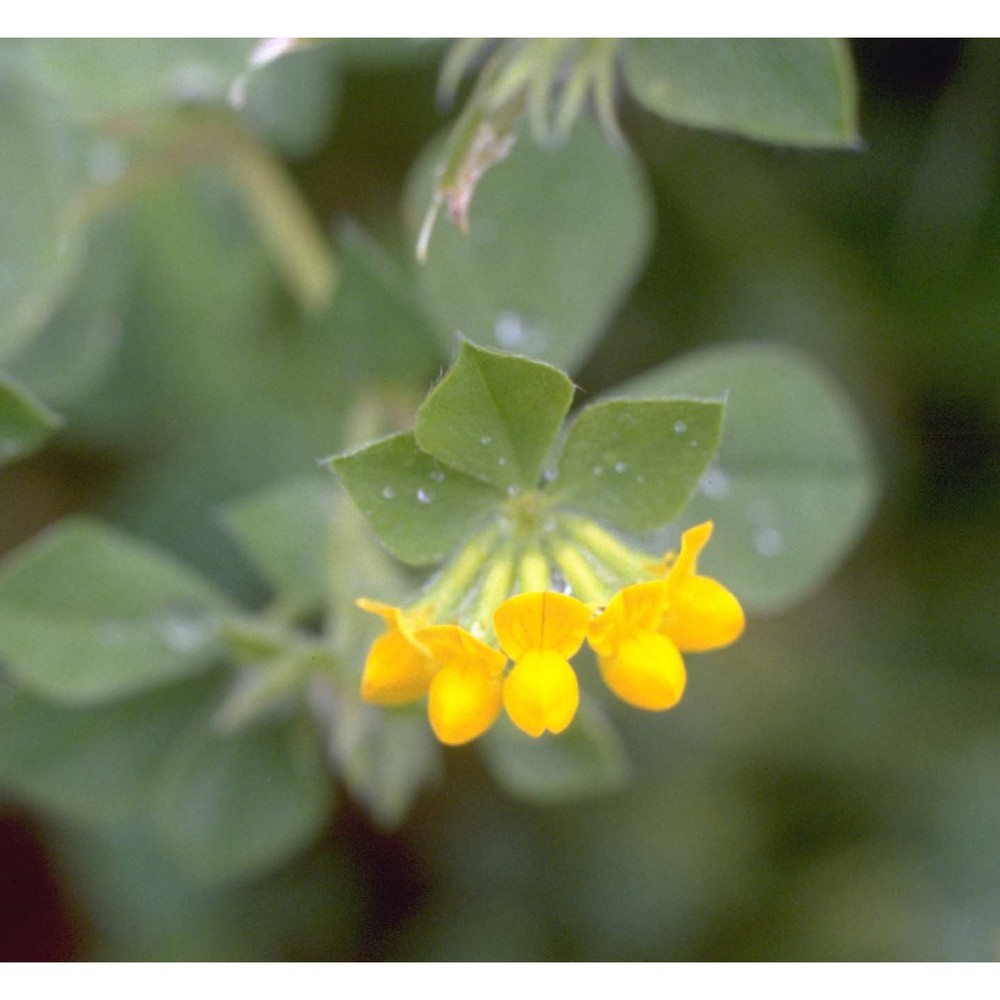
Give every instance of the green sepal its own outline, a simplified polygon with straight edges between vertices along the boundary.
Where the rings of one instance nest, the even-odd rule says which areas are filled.
[[[0,372],[0,465],[24,456],[39,447],[48,436],[61,425],[61,419],[11,378]]]
[[[691,399],[612,400],[592,405],[583,411],[569,432],[559,462],[557,480],[551,485],[563,507],[594,517],[625,530],[645,530],[659,527],[679,514],[718,447],[724,407],[722,402]]]
[[[485,350],[465,340],[452,367],[426,398],[417,415],[415,434],[419,448],[453,467],[504,490],[512,486],[530,490],[538,484],[542,463],[560,429],[575,392],[569,377],[549,365],[514,355]]]
[[[427,565],[443,559],[482,522],[497,510],[505,494],[444,464],[419,449],[413,434],[407,432],[394,435],[334,458],[329,463],[384,545],[399,559],[412,565]]]
[[[0,656],[13,678],[34,692],[56,702],[84,704],[106,701],[151,689],[206,667],[217,653],[216,632],[219,617],[232,609],[228,600],[192,570],[156,550],[91,520],[68,518],[15,552],[0,569]]]
[[[155,801],[154,821],[167,849],[191,873],[204,881],[221,881],[245,878],[278,866],[310,843],[328,821],[332,805],[332,791],[315,729],[304,718],[296,718],[262,723],[227,735],[206,731],[179,749],[167,764]]]
[[[857,146],[858,142],[857,88],[849,49],[844,41],[831,39],[709,39],[630,39],[623,58],[625,81],[637,101],[665,119],[696,127],[729,131],[758,140],[811,147]]]

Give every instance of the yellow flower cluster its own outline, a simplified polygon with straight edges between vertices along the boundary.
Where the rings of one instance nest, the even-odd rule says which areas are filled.
[[[430,725],[442,744],[465,744],[487,731],[504,708],[513,723],[530,736],[562,732],[570,725],[579,704],[579,685],[570,661],[587,640],[596,653],[603,680],[616,695],[634,707],[655,711],[671,708],[681,699],[687,677],[681,653],[716,649],[734,642],[744,630],[744,613],[735,596],[716,580],[696,574],[696,562],[713,529],[710,521],[684,532],[679,555],[649,569],[650,579],[621,588],[601,610],[572,596],[548,590],[524,592],[501,602],[492,617],[498,650],[457,624],[431,624],[426,612],[411,612],[367,599],[358,600],[359,607],[383,617],[388,630],[373,643],[362,676],[361,695],[365,701],[386,706],[403,705],[427,696]]]

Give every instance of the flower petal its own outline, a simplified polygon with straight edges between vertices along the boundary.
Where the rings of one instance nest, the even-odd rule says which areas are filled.
[[[445,665],[436,673],[430,685],[429,718],[431,726],[438,740],[447,745],[461,745],[475,739],[492,726],[501,711],[503,682],[500,674],[491,674],[484,671],[481,663],[452,662]]]
[[[625,587],[614,596],[605,610],[590,623],[588,637],[591,645],[600,655],[612,655],[615,648],[628,638],[640,631],[657,631],[667,609],[667,587],[663,580],[655,580]]]
[[[586,604],[571,596],[548,591],[521,594],[504,601],[494,613],[494,626],[500,644],[509,657],[517,661],[530,651],[549,650],[564,659],[570,658],[578,651],[586,636],[591,613]]]
[[[732,643],[742,634],[745,624],[745,615],[736,597],[715,579],[701,576],[690,576],[671,588],[670,607],[661,630],[683,651],[706,651],[723,647]]]
[[[520,659],[506,679],[503,689],[503,703],[511,720],[528,735],[539,737],[547,730],[556,734],[567,728],[575,715],[579,702],[579,688],[576,676],[568,661],[553,650],[530,650]]]
[[[434,660],[415,646],[399,631],[391,630],[374,640],[368,655],[361,682],[361,698],[368,702],[385,706],[403,705],[418,699],[427,693],[436,665]]]
[[[612,656],[599,656],[599,664],[602,676],[609,688],[621,699],[634,707],[654,711],[669,709],[678,703],[683,693],[686,681],[685,667],[677,647],[665,636],[652,631],[642,631],[628,638],[618,646]]]

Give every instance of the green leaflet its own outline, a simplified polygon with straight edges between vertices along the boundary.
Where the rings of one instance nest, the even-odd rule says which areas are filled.
[[[497,509],[504,493],[441,463],[420,450],[412,434],[400,433],[332,459],[330,464],[383,543],[400,560],[415,565],[425,565],[441,560],[481,522]]]
[[[82,822],[107,825],[141,814],[151,799],[166,753],[207,717],[211,700],[218,694],[218,676],[210,676],[160,688],[139,696],[93,707],[55,705],[11,686],[0,686],[0,785],[33,806]]]
[[[571,372],[581,366],[643,265],[650,242],[652,209],[642,174],[631,156],[610,149],[596,126],[583,121],[564,146],[543,151],[527,140],[520,142],[502,166],[487,173],[476,192],[468,235],[443,222],[434,231],[427,261],[418,271],[426,300],[446,348],[451,350],[456,332],[483,346],[496,347],[545,360]],[[415,233],[431,197],[432,172],[441,150],[436,143],[415,167],[408,192],[407,209]]]
[[[163,554],[98,523],[83,519],[66,519],[13,554],[0,569],[0,657],[13,677],[32,692],[65,704],[96,704],[149,689],[204,668],[216,654],[215,623],[218,615],[230,609],[229,601],[196,573]]]
[[[718,447],[724,404],[690,399],[649,399],[645,400],[612,400],[587,407],[573,424],[560,457],[557,480],[553,485],[565,507],[600,519],[625,530],[643,530],[658,527],[678,515]]]
[[[223,524],[246,551],[287,609],[294,615],[317,610],[322,604],[328,589],[327,573],[332,556],[331,526],[334,513],[334,494],[328,479],[302,478],[282,483],[225,506],[221,512]]]
[[[856,85],[847,43],[829,39],[764,39],[630,39],[624,54],[625,81],[638,101],[662,117],[691,126],[730,131],[755,139],[804,146],[857,146],[858,138]]]
[[[157,829],[170,853],[195,875],[206,881],[236,880],[254,875],[282,863],[313,840],[330,817],[332,792],[316,733],[305,719],[298,718],[245,727],[230,735],[206,732],[180,749],[167,764],[154,809]]]
[[[852,547],[873,509],[878,490],[871,448],[852,403],[817,365],[795,350],[779,346],[750,344],[707,349],[650,372],[630,382],[622,390],[639,396],[657,392],[728,393],[726,429],[716,461],[702,479],[697,495],[684,515],[688,524],[711,518],[717,526],[703,563],[710,575],[713,568],[747,607],[759,611],[777,611],[792,604],[817,587]]]
[[[538,484],[542,463],[563,422],[575,389],[567,376],[549,365],[510,355],[484,350],[464,341],[454,365],[424,401],[418,413],[415,434],[420,448],[449,465],[499,488],[516,487],[529,490]]]
[[[42,328],[75,272],[80,256],[73,210],[80,176],[80,164],[74,136],[54,102],[22,70],[6,51],[0,59],[0,133],[4,137],[0,157],[0,362],[7,360]]]
[[[10,378],[0,371],[0,466],[33,451],[61,424],[61,419]]]
[[[225,104],[233,81],[246,69],[249,57],[256,43],[254,39],[190,38],[99,38],[79,39],[51,38],[31,40],[28,52],[39,75],[81,118],[93,119],[189,104]]]

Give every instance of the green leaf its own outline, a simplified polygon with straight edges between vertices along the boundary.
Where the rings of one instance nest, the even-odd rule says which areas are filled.
[[[223,524],[246,551],[285,605],[295,613],[304,613],[320,608],[327,593],[327,575],[332,552],[330,540],[331,524],[334,513],[334,492],[331,482],[310,477],[284,482],[221,509]]]
[[[447,555],[497,508],[504,495],[490,486],[442,464],[419,449],[412,433],[400,433],[332,459],[331,466],[383,543],[398,559],[413,565],[424,565],[439,561]]]
[[[409,277],[403,274],[380,246],[357,225],[347,224],[338,231],[341,277],[329,317],[330,330],[337,339],[347,366],[362,375],[403,380],[425,371],[430,377],[439,369],[441,354],[433,325],[418,299],[416,289]]]
[[[304,45],[278,57],[249,69],[242,84],[236,83],[236,104],[241,106],[241,116],[258,135],[286,155],[303,157],[316,150],[329,136],[338,108],[340,93],[340,60],[334,46],[328,43]]]
[[[7,376],[0,371],[0,465],[34,451],[61,423],[60,418]]]
[[[637,100],[649,109],[667,119],[696,127],[730,131],[752,138],[778,143],[821,147],[858,145],[856,84],[849,49],[843,41],[826,39],[672,39],[630,39],[624,54],[625,81]]]
[[[73,201],[79,177],[79,162],[72,135],[52,101],[10,63],[0,65],[0,135],[4,136],[0,158],[0,352],[0,361],[10,357],[45,324],[79,262]]]
[[[690,399],[648,400],[612,400],[587,407],[570,429],[561,457],[554,487],[562,504],[626,530],[645,530],[660,526],[679,515],[718,446],[723,414],[723,403]]]
[[[530,355],[572,372],[583,363],[643,265],[649,247],[653,211],[642,174],[631,156],[610,149],[595,125],[585,121],[561,149],[543,149],[523,140],[504,163],[489,172],[479,185],[471,211],[471,229],[466,236],[448,224],[438,224],[431,241],[428,260],[419,272],[430,311],[439,325],[444,344],[450,351],[457,331],[478,344]],[[407,210],[415,233],[430,201],[434,168],[442,149],[436,143],[417,166],[408,191]]]
[[[40,76],[81,118],[93,119],[192,104],[225,104],[234,81],[246,68],[256,41],[252,39],[194,38],[51,38],[31,40],[29,53]]]
[[[543,461],[561,427],[575,391],[569,378],[551,366],[525,358],[489,351],[464,341],[454,365],[428,396],[418,411],[415,434],[419,447],[453,467],[500,488],[516,486],[528,489],[537,486]]]
[[[654,392],[728,393],[726,428],[717,458],[701,481],[697,495],[685,513],[685,522],[713,519],[717,527],[699,567],[724,581],[750,609],[766,612],[782,610],[818,587],[855,543],[871,514],[878,491],[871,446],[853,404],[821,368],[801,353],[782,346],[744,344],[704,350],[653,371],[625,385],[623,391],[644,396]]]
[[[377,823],[386,828],[395,828],[405,819],[419,793],[426,784],[439,779],[441,771],[440,748],[432,734],[424,710],[385,710],[366,705],[355,699],[342,696],[330,699],[330,752],[352,796],[365,806]]]
[[[14,553],[0,568],[0,657],[18,683],[46,698],[68,704],[98,703],[150,689],[205,667],[215,654],[215,616],[230,609],[230,602],[194,572],[161,553],[98,523],[76,519],[63,521]]]
[[[31,805],[88,823],[109,825],[140,813],[148,802],[165,754],[196,722],[207,715],[209,702],[218,690],[217,678],[199,679],[95,708],[63,707],[36,698],[25,690],[0,685],[0,784]]]
[[[599,706],[584,698],[571,726],[557,737],[547,736],[535,739],[522,733],[504,718],[480,742],[488,767],[500,784],[513,794],[528,800],[540,802],[561,802],[609,792],[621,787],[627,779],[629,767],[627,758],[617,733],[607,720]]]
[[[7,368],[16,379],[58,408],[64,408],[89,395],[106,376],[122,339],[126,297],[136,255],[131,235],[120,214],[105,215],[87,236],[86,256],[79,274],[48,320],[35,336],[7,362]]]
[[[156,825],[170,853],[197,877],[207,881],[238,880],[280,865],[315,839],[329,818],[332,805],[331,788],[315,732],[303,718],[252,726],[226,736],[207,732],[181,749],[167,765],[155,807]]]

